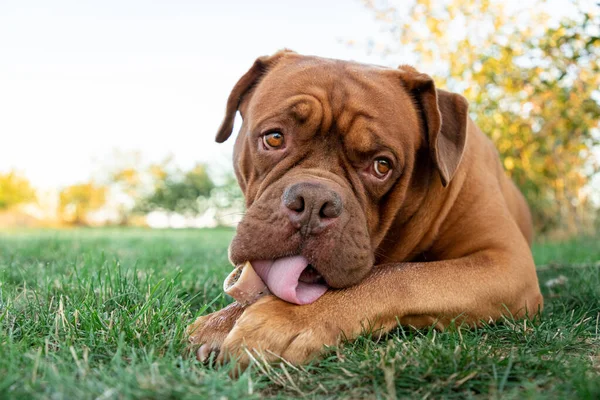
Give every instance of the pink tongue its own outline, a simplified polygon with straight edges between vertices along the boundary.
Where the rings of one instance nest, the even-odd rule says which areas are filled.
[[[301,305],[304,304],[309,304],[315,301],[327,291],[327,285],[316,283],[307,283],[298,281],[300,276],[309,263],[303,256],[293,256],[281,258],[274,260],[259,260],[251,261],[253,268],[265,283],[271,292],[278,297],[288,302]]]

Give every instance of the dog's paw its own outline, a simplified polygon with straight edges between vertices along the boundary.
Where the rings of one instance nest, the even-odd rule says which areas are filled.
[[[330,321],[323,321],[314,304],[300,306],[291,304],[271,295],[266,296],[247,308],[223,341],[217,361],[219,363],[232,359],[244,370],[254,358],[269,362],[277,361],[282,358],[293,364],[301,364],[317,357],[324,351],[326,345],[336,345],[342,331]]]
[[[214,313],[207,315],[198,317],[195,321],[186,328],[186,333],[191,351],[195,353],[196,358],[201,362],[205,362],[209,360],[209,356],[213,353],[218,355],[221,346],[227,336],[233,328],[236,322],[245,310],[239,303],[235,302]]]

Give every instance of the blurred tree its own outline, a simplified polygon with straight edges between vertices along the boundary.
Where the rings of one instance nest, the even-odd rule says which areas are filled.
[[[186,172],[178,170],[170,171],[167,165],[153,165],[148,169],[154,180],[154,191],[145,197],[141,198],[136,209],[142,211],[148,211],[159,210],[187,215],[197,215],[203,212],[205,208],[203,200],[209,196],[214,185],[208,174],[204,165],[198,162],[193,168]]]
[[[147,212],[139,206],[154,192],[158,182],[164,179],[172,168],[173,156],[169,155],[159,163],[149,165],[145,163],[142,153],[138,151],[130,151],[126,152],[115,150],[106,165],[102,169],[101,181],[105,182],[110,188],[111,207],[117,211],[120,225],[129,225],[137,212]]]
[[[95,184],[93,181],[88,183],[78,184],[70,186],[62,190],[59,195],[59,213],[63,221],[77,225],[83,225],[88,223],[87,219],[90,212],[100,209],[106,203],[107,191],[107,187]]]
[[[126,167],[112,173],[110,179],[110,183],[118,188],[118,190],[130,200],[129,202],[120,201],[116,206],[119,217],[119,225],[128,225],[130,220],[131,214],[135,200],[140,197],[140,193],[142,186],[142,181],[141,172],[133,167]]]
[[[532,0],[510,5],[504,2],[457,0],[434,1],[418,0],[396,7],[387,2],[364,1],[395,39],[384,51],[390,54],[411,54],[420,70],[432,74],[438,85],[463,94],[469,101],[471,115],[479,126],[496,144],[507,171],[525,194],[532,209],[537,230],[543,232],[559,229],[572,233],[591,225],[588,200],[584,190],[590,176],[599,172],[598,159],[593,156],[593,147],[600,145],[600,92],[600,5],[563,0],[563,6],[571,15],[557,22],[548,15],[545,0]]]
[[[224,182],[213,189],[210,196],[210,207],[215,208],[215,218],[217,225],[225,226],[229,226],[237,224],[243,214],[245,207],[245,199],[234,174],[230,173],[225,176]]]
[[[118,225],[127,225],[130,223],[136,201],[144,195],[152,185],[142,161],[143,157],[140,151],[124,151],[114,150],[110,157],[103,160],[105,164],[101,169],[100,181],[109,186],[111,207],[118,213]]]
[[[0,173],[0,210],[7,209],[17,205],[35,200],[35,193],[28,180],[23,177],[18,175],[15,171],[13,171],[3,174]]]

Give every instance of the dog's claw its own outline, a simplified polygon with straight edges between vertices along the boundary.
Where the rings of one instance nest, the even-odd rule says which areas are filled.
[[[203,363],[207,361],[211,351],[210,347],[208,345],[204,344],[197,349],[196,356],[197,360]]]
[[[196,352],[196,356],[197,360],[205,364],[206,364],[210,363],[211,359],[211,355],[213,355],[213,359],[217,358],[219,354],[219,349],[214,347],[207,344],[204,344],[200,346]]]

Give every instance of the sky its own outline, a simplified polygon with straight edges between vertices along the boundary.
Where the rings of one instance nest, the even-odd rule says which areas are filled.
[[[115,150],[124,153],[139,151],[147,162],[157,162],[172,154],[177,164],[186,169],[196,162],[206,162],[215,173],[231,170],[232,140],[222,145],[214,143],[214,135],[222,117],[229,92],[237,80],[252,64],[256,57],[287,47],[302,53],[396,66],[406,60],[385,59],[367,52],[365,45],[349,46],[344,42],[384,36],[373,14],[358,0],[249,1],[115,0],[92,1],[40,0],[0,0],[0,173],[15,169],[26,176],[38,188],[57,188],[88,180],[113,163]]]
[[[220,145],[213,141],[221,119],[229,91],[258,56],[271,54],[282,48],[289,48],[302,53],[390,66],[413,62],[396,54],[385,58],[375,53],[369,53],[365,44],[368,40],[384,41],[390,36],[360,0],[252,0],[194,0],[0,0],[0,173],[15,170],[23,174],[39,189],[54,189],[100,177],[118,162],[115,154],[141,153],[144,163],[159,162],[170,155],[181,168],[188,168],[197,162],[208,163],[211,173],[218,175],[231,170],[232,140]],[[566,14],[565,1],[550,0],[549,11],[557,16]],[[506,0],[515,8],[524,0]],[[352,47],[346,43],[352,40],[359,42]]]

